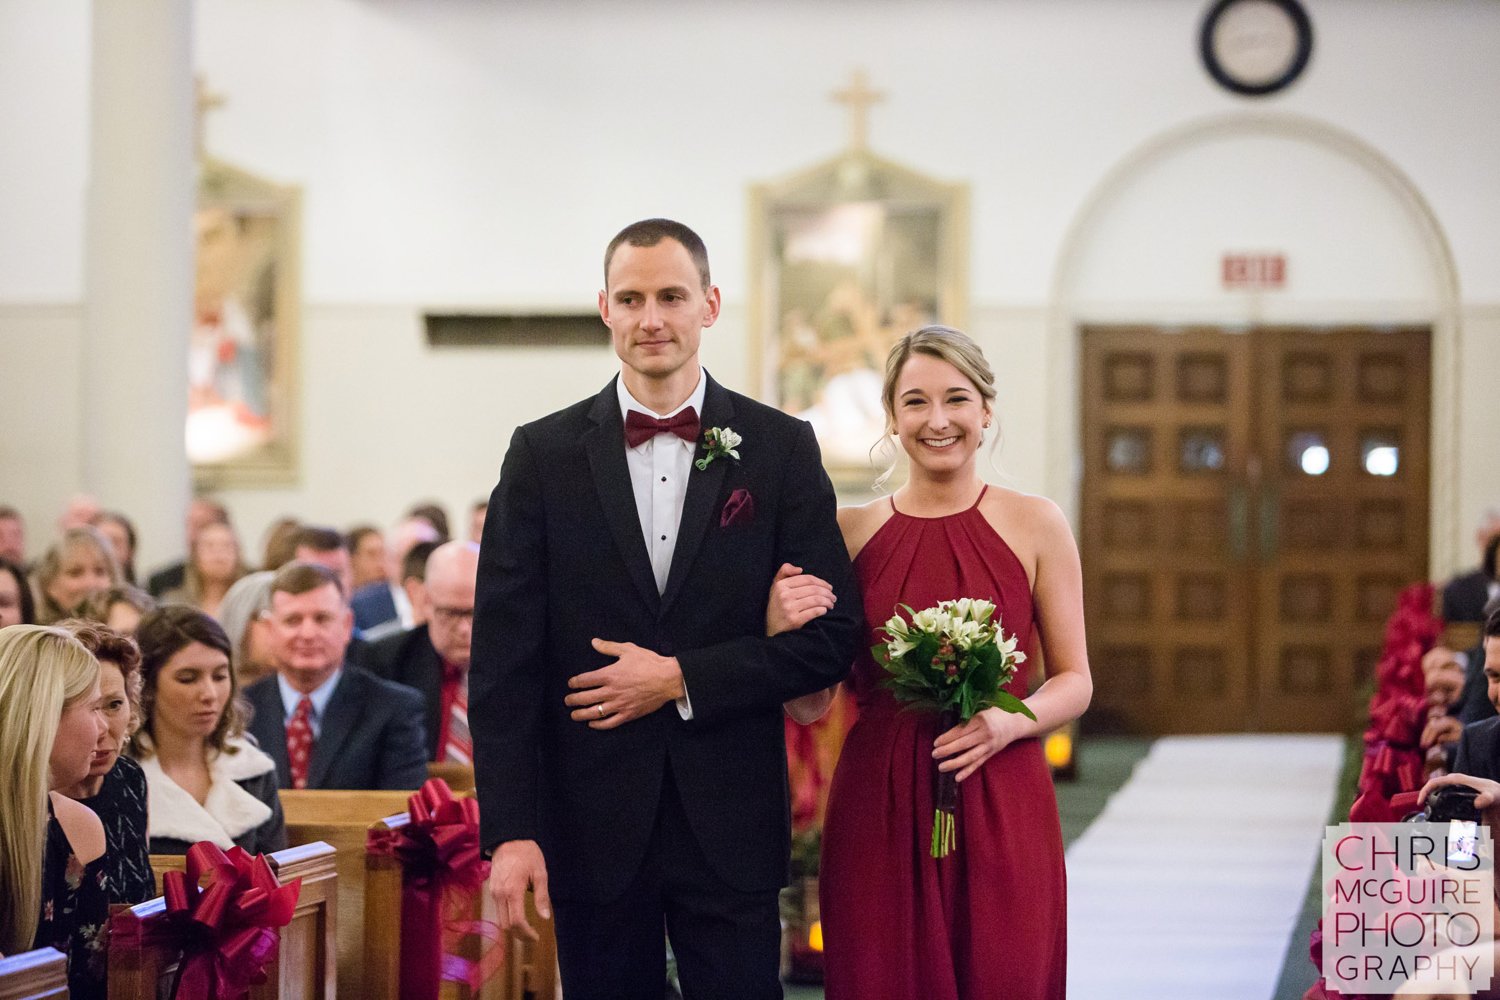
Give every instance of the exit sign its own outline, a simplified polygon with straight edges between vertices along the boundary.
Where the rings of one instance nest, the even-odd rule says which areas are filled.
[[[1286,258],[1284,254],[1225,253],[1222,259],[1222,282],[1226,289],[1267,288],[1281,288],[1285,286],[1286,270]]]

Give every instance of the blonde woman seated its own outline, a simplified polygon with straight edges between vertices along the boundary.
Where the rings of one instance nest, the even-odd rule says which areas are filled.
[[[140,723],[140,654],[132,638],[93,622],[74,619],[58,624],[79,640],[99,663],[101,710],[106,724],[95,746],[87,777],[61,791],[97,813],[105,828],[111,903],[136,904],[155,896],[155,881],[148,854],[146,777],[138,763],[120,755]]]
[[[119,585],[122,581],[112,546],[102,533],[94,527],[84,526],[69,529],[58,543],[48,550],[33,570],[33,589],[36,600],[36,621],[41,624],[52,624],[71,616],[83,602],[97,592]]]
[[[229,639],[216,621],[201,610],[181,605],[170,605],[144,616],[136,633],[142,656],[143,692],[143,724],[134,741],[133,754],[147,774],[150,853],[181,854],[198,841],[210,841],[225,849],[236,845],[257,854],[286,848],[285,826],[278,795],[274,762],[244,735]]]
[[[105,833],[98,816],[59,791],[86,778],[101,729],[99,666],[83,645],[60,629],[17,624],[0,630],[0,770],[9,786],[5,807],[0,809],[0,953],[13,954],[40,947],[54,947],[68,956],[69,995],[75,998],[105,998],[105,935],[109,907]]]

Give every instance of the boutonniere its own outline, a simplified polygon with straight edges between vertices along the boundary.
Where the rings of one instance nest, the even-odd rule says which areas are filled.
[[[738,461],[740,457],[736,449],[742,441],[742,437],[728,427],[711,427],[704,431],[703,446],[706,454],[695,461],[696,468],[702,471],[715,459],[727,456]]]

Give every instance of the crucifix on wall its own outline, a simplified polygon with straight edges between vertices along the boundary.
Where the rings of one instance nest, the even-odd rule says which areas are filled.
[[[812,423],[830,472],[842,486],[868,486],[872,478],[870,450],[885,438],[880,388],[885,356],[896,339],[918,326],[938,321],[961,327],[966,304],[967,186],[940,182],[873,153],[869,147],[869,111],[888,97],[872,87],[864,70],[855,69],[847,85],[830,92],[830,100],[848,111],[848,147],[838,156],[780,180],[752,186],[752,348],[760,398]]]

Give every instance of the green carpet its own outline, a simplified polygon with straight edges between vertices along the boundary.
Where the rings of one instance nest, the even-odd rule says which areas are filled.
[[[1127,781],[1136,765],[1148,751],[1152,741],[1144,738],[1126,737],[1084,737],[1080,739],[1078,747],[1078,775],[1075,780],[1057,782],[1056,788],[1064,845],[1069,845],[1096,819],[1111,795]],[[824,994],[822,988],[789,984],[785,988],[786,1000],[822,1000]]]

